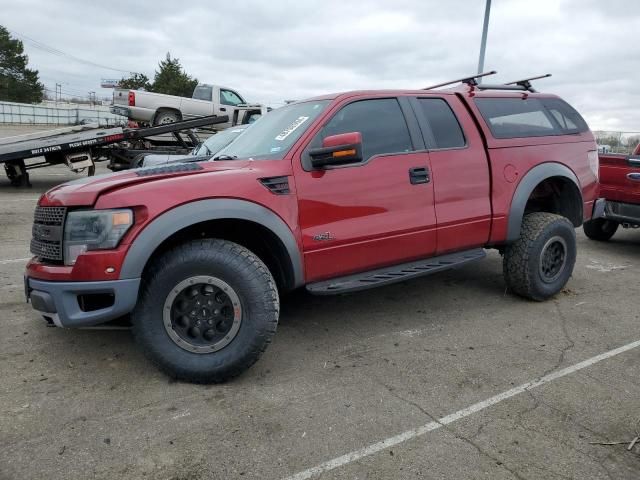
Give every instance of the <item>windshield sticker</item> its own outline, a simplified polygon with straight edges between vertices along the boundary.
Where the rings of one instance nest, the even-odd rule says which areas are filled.
[[[273,147],[270,149],[270,153],[275,153],[280,151],[281,149],[281,147],[279,146],[275,146],[277,147]]]
[[[310,118],[307,116],[300,116],[290,125],[278,135],[274,139],[278,141],[283,141],[306,121]]]

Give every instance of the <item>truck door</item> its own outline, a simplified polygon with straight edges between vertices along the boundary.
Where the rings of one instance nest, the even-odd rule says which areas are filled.
[[[432,255],[436,248],[436,223],[433,199],[433,187],[429,179],[429,159],[408,101],[403,98],[377,98],[352,101],[342,105],[316,133],[303,151],[294,157],[294,173],[299,206],[299,216],[307,282],[338,275],[361,271]],[[363,162],[313,170],[306,152],[311,148],[321,146],[324,137],[351,132],[361,132]]]
[[[238,93],[230,89],[220,88],[219,91],[219,102],[216,102],[216,109],[217,107],[216,115],[228,115],[230,120],[229,126],[232,124],[234,116],[234,112],[237,106],[246,103]]]
[[[436,217],[438,221],[437,238],[437,253],[462,250],[485,245],[489,240],[492,213],[490,200],[491,186],[488,158],[482,139],[472,119],[459,99],[452,94],[443,97],[429,96],[411,99],[412,105],[418,118],[429,153],[431,165]]]
[[[636,204],[640,204],[640,155],[604,154],[599,154],[599,160],[600,182],[600,195],[610,201]]]

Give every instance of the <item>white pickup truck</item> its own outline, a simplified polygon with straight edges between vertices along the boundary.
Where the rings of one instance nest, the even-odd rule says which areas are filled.
[[[176,122],[202,116],[215,115],[226,115],[230,118],[228,123],[222,123],[215,126],[219,130],[235,125],[251,123],[267,112],[266,107],[259,105],[250,105],[235,91],[229,88],[215,85],[201,84],[194,89],[192,98],[149,92],[142,90],[114,89],[112,113],[125,116],[134,121],[157,125]]]

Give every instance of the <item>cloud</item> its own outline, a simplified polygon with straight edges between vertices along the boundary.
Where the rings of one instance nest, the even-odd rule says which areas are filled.
[[[304,2],[244,0],[240,2],[190,1],[177,7],[175,1],[131,2],[116,0],[108,2],[25,0],[18,2],[0,0],[4,26],[75,56],[121,69],[142,72],[152,77],[157,64],[168,51],[180,59],[187,71],[203,82],[233,86],[251,100],[278,105],[286,99],[298,99],[329,92],[367,88],[415,88],[476,72],[484,3],[480,0],[372,0],[359,2],[309,0]],[[639,96],[633,82],[640,65],[634,33],[640,29],[640,19],[634,0],[537,0],[493,0],[485,67],[501,72],[494,81],[507,81],[550,71],[554,76],[537,84],[541,90],[559,94],[584,114],[593,129],[640,130]],[[33,67],[38,68],[47,87],[62,82],[64,89],[85,94],[91,90],[108,96],[109,92],[98,88],[101,78],[120,78],[120,73],[93,68],[42,52],[26,41],[25,46]]]

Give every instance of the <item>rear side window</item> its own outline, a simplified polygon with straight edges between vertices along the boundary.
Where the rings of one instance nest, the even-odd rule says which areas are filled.
[[[429,124],[433,134],[435,143],[434,148],[439,149],[455,148],[464,147],[466,144],[465,137],[458,121],[450,107],[445,100],[437,98],[420,98],[419,102],[421,109]]]
[[[198,85],[195,89],[192,96],[193,99],[196,99],[208,101],[212,101],[212,87],[204,85]]]
[[[363,160],[367,160],[374,155],[407,152],[412,151],[413,148],[405,118],[396,99],[372,99],[354,102],[343,107],[324,127],[321,134],[323,139],[329,136],[343,133],[360,132],[362,137]]]
[[[504,98],[477,98],[475,102],[495,138],[535,137],[561,134],[543,105],[538,99]]]
[[[563,133],[574,133],[587,131],[589,128],[586,122],[576,110],[564,101],[556,98],[544,98],[540,100],[549,113],[554,117]]]

